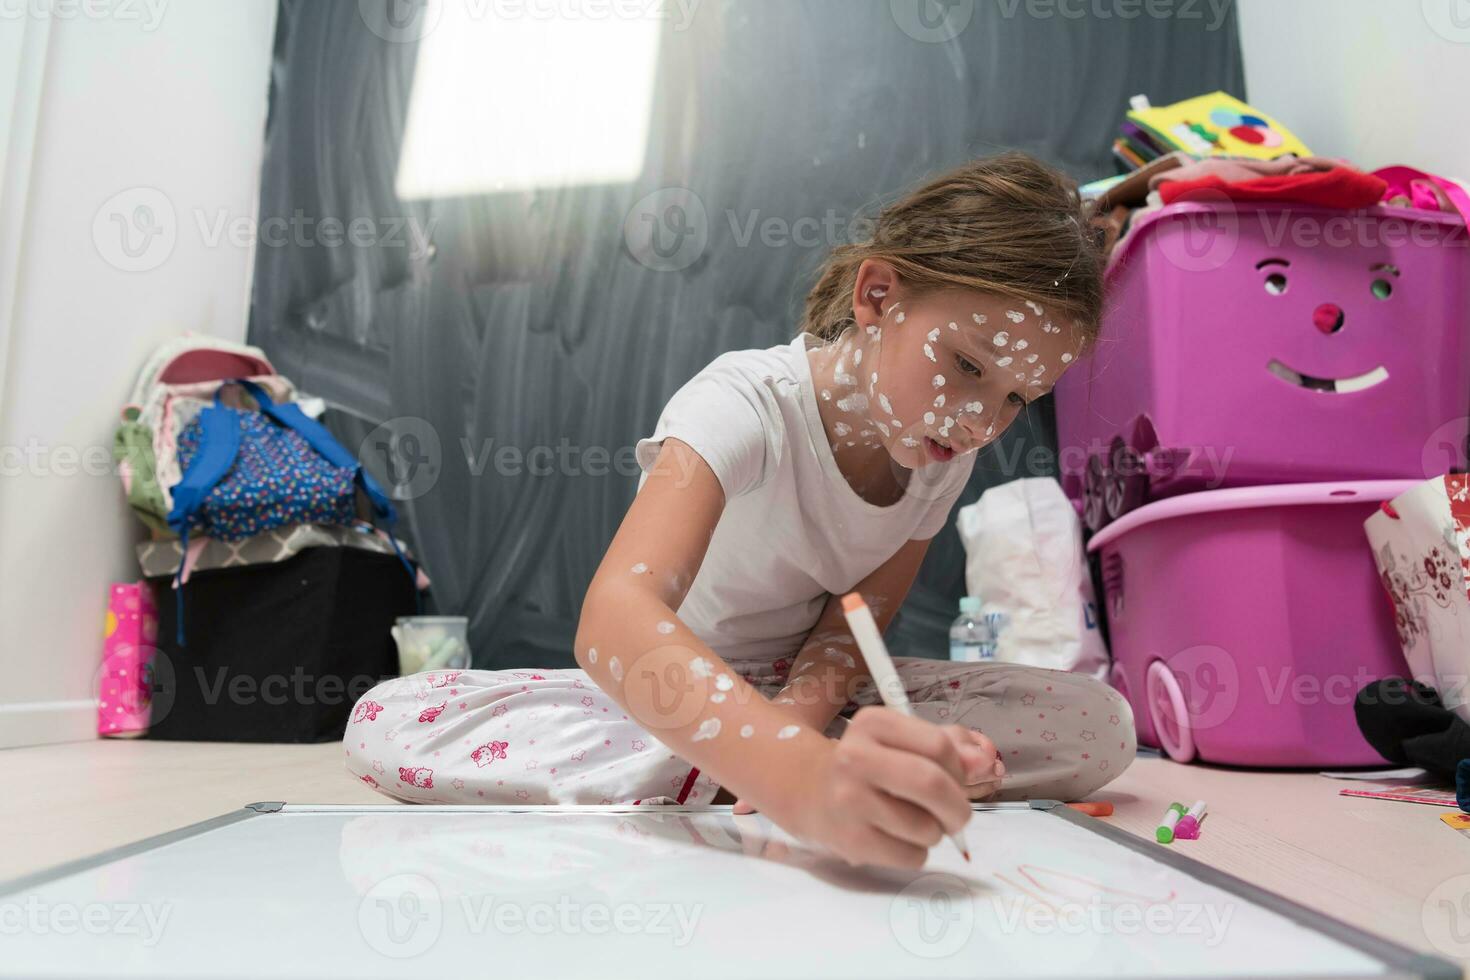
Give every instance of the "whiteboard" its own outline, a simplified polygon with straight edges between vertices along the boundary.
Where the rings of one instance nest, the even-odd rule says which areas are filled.
[[[853,868],[804,846],[759,816],[733,816],[728,807],[439,807],[259,805],[103,856],[13,882],[0,893],[0,976],[280,977],[493,976],[510,980],[533,977],[831,977],[835,978],[1053,976],[1460,976],[1454,966],[1355,935],[1348,928],[1055,804],[978,806],[966,833],[975,860],[968,866],[946,842],[919,873]]]

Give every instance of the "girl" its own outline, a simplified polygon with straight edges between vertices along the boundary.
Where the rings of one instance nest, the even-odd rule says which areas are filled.
[[[1061,175],[1021,153],[971,163],[928,184],[881,212],[870,241],[836,248],[806,302],[801,334],[787,346],[721,355],[675,394],[636,454],[644,471],[641,487],[587,592],[574,646],[580,670],[431,672],[384,682],[360,700],[345,736],[349,770],[384,793],[411,802],[561,803],[712,802],[719,791],[850,861],[918,868],[930,847],[968,822],[971,798],[1079,798],[1099,788],[1127,767],[1135,748],[1131,711],[1115,691],[1082,676],[1002,664],[969,664],[901,658],[896,663],[918,718],[881,708],[840,609],[841,595],[861,591],[883,628],[901,605],[928,548],[970,475],[976,451],[996,439],[1028,404],[1046,393],[1094,338],[1101,304],[1101,263],[1072,187]]]

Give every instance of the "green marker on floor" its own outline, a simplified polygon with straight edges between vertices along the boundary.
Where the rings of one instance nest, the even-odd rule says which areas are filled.
[[[1187,812],[1184,806],[1179,801],[1170,804],[1155,832],[1156,840],[1160,843],[1167,844],[1173,842],[1175,828],[1180,818]]]

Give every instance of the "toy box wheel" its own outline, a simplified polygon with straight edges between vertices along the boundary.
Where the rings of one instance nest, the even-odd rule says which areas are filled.
[[[1161,747],[1176,762],[1187,763],[1195,759],[1196,751],[1190,723],[1188,704],[1172,671],[1161,661],[1156,660],[1149,665],[1146,686],[1147,704],[1154,731]]]

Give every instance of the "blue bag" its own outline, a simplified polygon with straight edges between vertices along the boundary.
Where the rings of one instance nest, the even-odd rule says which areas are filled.
[[[231,408],[221,403],[224,385],[216,392],[213,406],[205,408],[179,437],[179,457],[184,476],[172,489],[173,506],[166,520],[180,537],[184,552],[175,581],[178,607],[178,644],[184,646],[181,582],[191,530],[229,541],[240,540],[284,525],[320,523],[350,525],[356,518],[356,489],[364,491],[376,515],[388,526],[390,543],[412,578],[417,577],[391,533],[397,512],[379,485],[321,424],[305,415],[295,403],[277,405],[257,383],[242,379],[228,383],[243,386],[259,405],[259,412]]]

